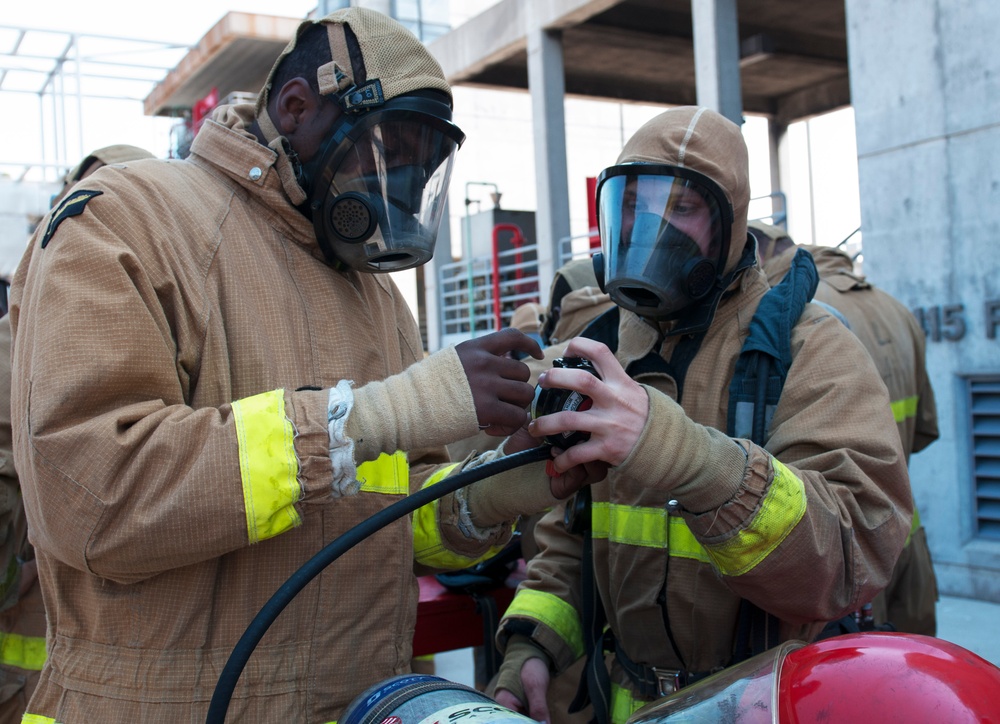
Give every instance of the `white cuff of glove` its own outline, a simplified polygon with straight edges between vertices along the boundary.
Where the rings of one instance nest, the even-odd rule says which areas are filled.
[[[497,526],[492,526],[488,528],[481,528],[473,522],[468,500],[468,488],[461,488],[453,494],[456,501],[459,507],[457,526],[460,532],[467,538],[483,542],[491,539],[495,534]]]
[[[360,488],[354,456],[354,441],[346,434],[345,425],[354,403],[352,381],[343,380],[329,390],[328,407],[329,456],[332,464],[332,473],[331,490],[334,497],[344,497],[356,494]]]

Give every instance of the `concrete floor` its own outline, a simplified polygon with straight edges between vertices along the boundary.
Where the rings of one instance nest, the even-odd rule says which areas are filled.
[[[937,605],[938,637],[963,647],[1000,667],[1000,604],[964,598],[942,596]],[[435,657],[436,675],[445,679],[470,686],[474,684],[473,658],[471,649],[463,649],[439,654]]]
[[[961,646],[1000,667],[1000,604],[965,598],[942,596],[937,605],[938,637]]]

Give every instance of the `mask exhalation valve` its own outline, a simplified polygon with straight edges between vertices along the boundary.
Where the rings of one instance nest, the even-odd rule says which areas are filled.
[[[349,243],[358,243],[366,241],[373,235],[378,223],[378,215],[371,203],[364,195],[356,192],[348,192],[337,197],[331,205],[329,213],[330,226],[340,239]]]

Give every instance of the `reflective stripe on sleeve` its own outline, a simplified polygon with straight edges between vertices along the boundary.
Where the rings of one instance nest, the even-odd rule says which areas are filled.
[[[772,457],[773,477],[769,489],[761,501],[759,509],[749,526],[718,545],[707,545],[706,549],[716,567],[723,575],[736,576],[747,573],[767,557],[788,535],[803,517],[806,509],[805,485],[781,462]]]
[[[285,415],[283,390],[278,389],[236,401],[232,406],[237,434],[241,474],[249,540],[251,544],[276,536],[300,524],[302,520],[294,506],[303,493],[297,479],[298,465],[293,446],[294,429]]]
[[[438,505],[440,501],[436,500],[417,509],[413,515],[413,535],[414,555],[416,562],[433,568],[448,570],[461,570],[496,555],[503,547],[492,547],[483,556],[472,558],[455,553],[447,549],[444,545],[439,526]],[[445,467],[438,471],[427,480],[422,487],[426,488],[441,481],[461,465],[457,463]]]
[[[361,484],[361,492],[396,495],[409,495],[409,473],[408,460],[406,454],[400,450],[391,455],[382,453],[377,460],[365,462],[357,466],[357,476]]]
[[[515,616],[527,618],[540,622],[554,631],[570,648],[576,658],[583,656],[584,652],[582,624],[578,612],[571,605],[555,595],[531,589],[522,588],[518,591],[504,615],[506,619]]]
[[[895,422],[900,423],[907,419],[915,417],[917,412],[919,398],[918,394],[910,397],[891,402],[891,408]]]
[[[57,720],[53,718],[35,714],[25,713],[22,717],[21,724],[58,724]]]
[[[41,671],[46,661],[47,656],[44,637],[33,637],[10,633],[0,633],[0,664],[11,666],[31,671]]]
[[[630,506],[595,501],[592,505],[592,526],[594,539],[606,539],[614,543],[662,549],[667,549],[670,556],[692,559],[711,564],[708,553],[690,530],[682,517],[669,515],[665,508]]]

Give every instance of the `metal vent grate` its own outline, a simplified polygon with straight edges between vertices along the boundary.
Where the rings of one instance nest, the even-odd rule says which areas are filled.
[[[968,378],[971,421],[976,532],[979,537],[994,540],[1000,540],[1000,376]]]

